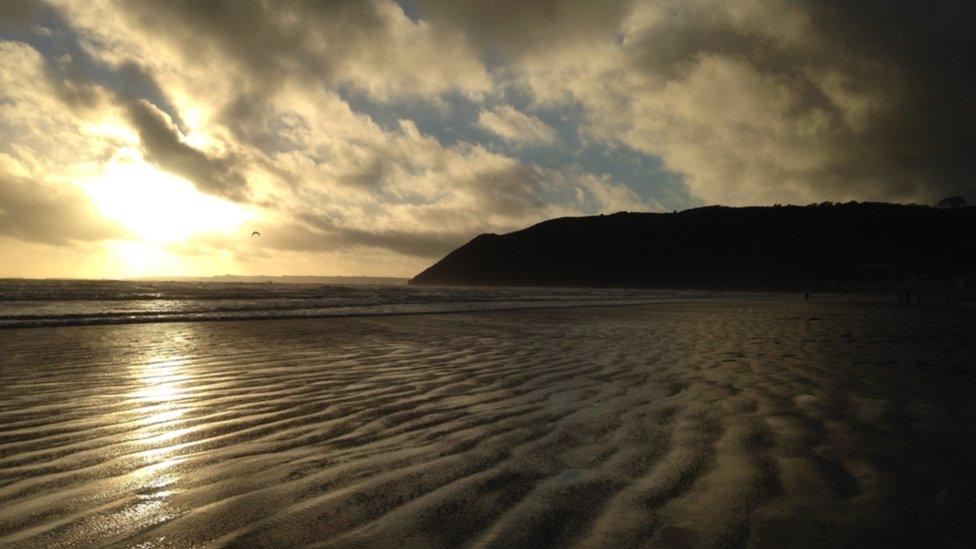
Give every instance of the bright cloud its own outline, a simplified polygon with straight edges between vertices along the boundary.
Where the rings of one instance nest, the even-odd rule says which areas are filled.
[[[479,126],[497,135],[507,141],[520,145],[543,144],[554,144],[559,138],[555,130],[543,121],[536,117],[519,112],[509,105],[501,105],[490,111],[483,111],[479,114],[478,121]]]

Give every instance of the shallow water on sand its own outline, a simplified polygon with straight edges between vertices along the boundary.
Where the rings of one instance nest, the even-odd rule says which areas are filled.
[[[26,546],[363,545],[367,546],[546,545],[623,546],[974,546],[976,407],[976,317],[965,309],[768,299],[718,300],[627,307],[238,322],[193,322],[0,330],[0,546]]]

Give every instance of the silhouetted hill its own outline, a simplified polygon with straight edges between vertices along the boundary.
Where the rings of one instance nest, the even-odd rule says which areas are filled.
[[[620,213],[602,216],[554,219],[505,235],[483,234],[457,249],[411,280],[412,284],[447,285],[590,286],[692,288],[785,289],[809,289],[938,284],[944,286],[972,285],[976,266],[976,207],[945,209],[924,206],[875,203],[852,203],[801,206],[749,207],[704,207],[676,213]]]

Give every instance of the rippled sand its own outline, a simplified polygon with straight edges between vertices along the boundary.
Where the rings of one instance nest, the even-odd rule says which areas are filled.
[[[123,325],[0,331],[0,546],[49,546],[330,545],[431,547],[476,544],[503,546],[573,545],[594,546],[976,546],[976,404],[976,314],[970,310],[811,302],[776,298],[610,308],[366,318]]]

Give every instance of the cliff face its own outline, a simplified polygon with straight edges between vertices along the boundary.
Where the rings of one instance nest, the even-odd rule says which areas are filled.
[[[476,237],[412,279],[411,284],[444,285],[674,287],[781,289],[814,289],[828,287],[894,285],[930,280],[958,286],[976,271],[976,207],[950,209],[873,203],[831,205],[733,208],[707,207],[670,214],[648,213],[621,213],[603,216],[555,219],[506,235],[485,234]]]

